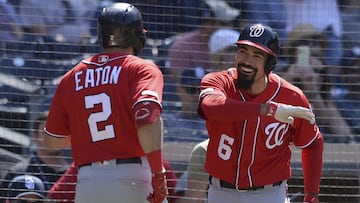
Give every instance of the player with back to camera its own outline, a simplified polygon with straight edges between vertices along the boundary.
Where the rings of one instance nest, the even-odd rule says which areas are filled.
[[[49,148],[59,148],[71,145],[74,162],[79,169],[75,198],[76,203],[85,203],[105,202],[109,203],[126,202],[145,202],[160,203],[166,200],[167,191],[164,167],[162,161],[162,122],[161,118],[162,106],[163,77],[161,72],[155,64],[135,56],[143,49],[145,41],[145,32],[140,11],[132,5],[127,3],[115,3],[103,9],[98,19],[98,36],[104,51],[89,58],[83,60],[63,76],[53,98],[45,129],[47,135],[45,141]]]
[[[288,202],[287,193],[287,180],[291,175],[290,159],[291,155],[291,142],[297,147],[302,149],[302,161],[304,180],[304,202],[317,203],[322,169],[323,138],[315,122],[315,117],[311,110],[310,104],[302,91],[272,72],[276,62],[276,58],[280,47],[277,33],[267,26],[259,24],[252,24],[243,29],[236,43],[238,48],[235,61],[236,67],[224,71],[209,73],[202,79],[198,115],[205,119],[210,139],[207,151],[205,169],[210,175],[210,183],[208,193],[208,203],[222,203],[226,198],[227,202],[238,203],[259,203],[264,202],[281,203]]]

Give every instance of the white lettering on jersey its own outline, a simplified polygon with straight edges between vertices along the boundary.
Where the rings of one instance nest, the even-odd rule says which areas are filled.
[[[265,130],[265,134],[267,135],[266,143],[265,144],[268,149],[272,149],[278,146],[282,145],[284,137],[284,136],[288,130],[289,125],[288,124],[280,123],[276,122],[278,123],[272,123],[266,126]]]
[[[78,91],[83,89],[84,88],[88,88],[109,84],[117,84],[120,73],[122,67],[116,66],[110,67],[112,66],[107,66],[105,67],[99,67],[95,69],[87,69],[84,74],[84,72],[83,71],[79,71],[74,74],[75,84],[75,90]]]
[[[232,146],[234,142],[234,138],[231,137],[225,134],[222,134],[220,139],[218,148],[217,150],[218,156],[224,160],[229,160],[231,156],[232,150],[231,146]]]

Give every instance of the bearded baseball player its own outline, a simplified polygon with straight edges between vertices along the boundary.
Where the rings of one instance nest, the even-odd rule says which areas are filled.
[[[79,169],[75,198],[76,203],[92,203],[145,202],[160,203],[166,200],[167,191],[165,175],[162,159],[162,122],[161,118],[162,106],[163,77],[161,72],[155,64],[144,60],[136,56],[143,48],[145,41],[145,34],[141,14],[137,8],[130,4],[124,3],[114,3],[108,7],[104,8],[98,19],[98,37],[104,51],[82,61],[64,75],[54,95],[45,129],[47,135],[45,141],[50,148],[58,148],[71,146],[74,163]]]
[[[265,202],[278,203],[289,202],[287,195],[287,181],[291,175],[290,159],[291,155],[290,143],[302,149],[302,160],[304,180],[304,202],[317,203],[322,169],[323,138],[315,122],[315,117],[311,110],[309,102],[302,91],[272,72],[276,62],[276,58],[279,51],[279,42],[277,33],[267,26],[259,24],[253,24],[243,29],[236,43],[238,49],[235,60],[236,68],[231,68],[225,71],[209,73],[202,79],[199,108],[199,116],[205,119],[210,139],[208,146],[205,168],[210,175],[210,184],[208,194],[209,203],[221,203],[225,202],[240,203],[261,203]]]

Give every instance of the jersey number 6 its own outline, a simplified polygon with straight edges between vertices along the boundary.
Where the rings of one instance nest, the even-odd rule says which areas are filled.
[[[218,156],[224,160],[229,160],[232,152],[231,146],[234,142],[234,139],[225,134],[222,134],[220,140],[217,152],[218,152]]]

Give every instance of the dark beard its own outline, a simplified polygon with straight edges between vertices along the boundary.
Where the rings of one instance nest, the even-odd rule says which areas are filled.
[[[242,74],[239,68],[239,66],[245,66],[242,64],[238,66],[237,71],[238,78],[236,82],[236,85],[238,89],[242,89],[240,88],[247,90],[251,90],[251,86],[253,85],[255,78],[256,73],[252,75],[246,75]]]

